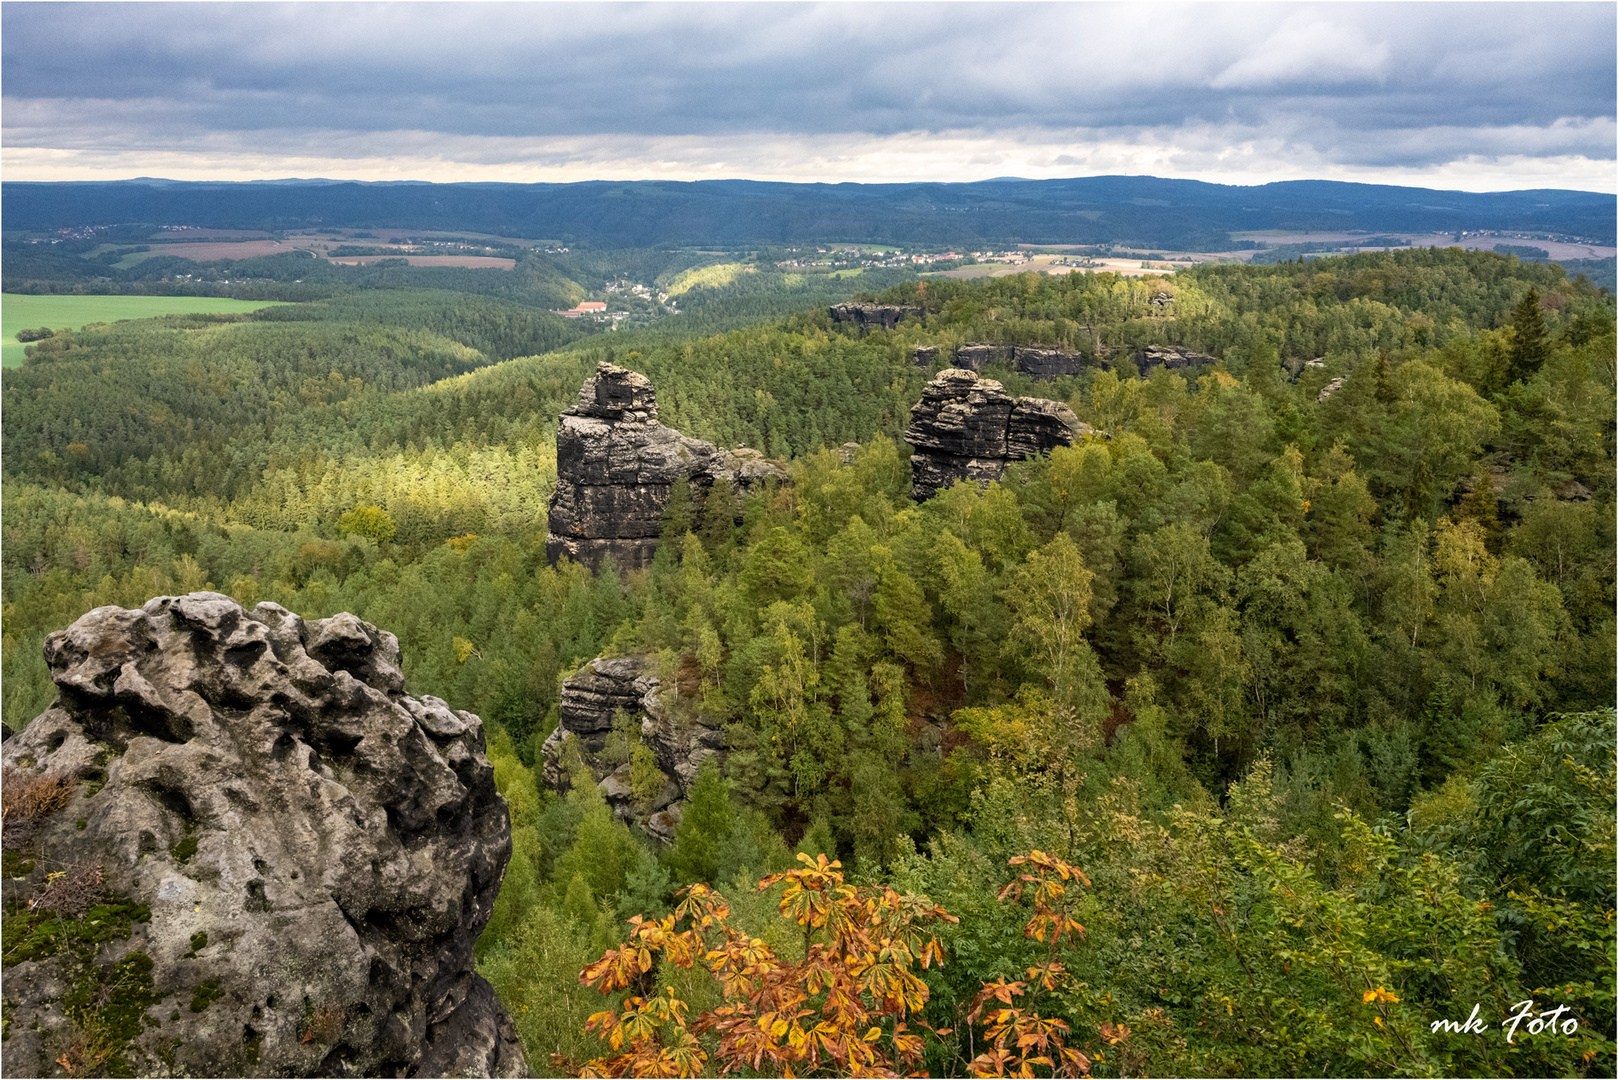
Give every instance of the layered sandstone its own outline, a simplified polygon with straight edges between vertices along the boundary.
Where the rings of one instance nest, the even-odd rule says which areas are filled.
[[[888,330],[893,330],[902,319],[920,317],[921,309],[913,306],[877,304],[873,303],[844,303],[832,306],[827,310],[833,322],[850,322],[859,327],[862,335],[877,327]]]
[[[703,490],[722,477],[744,492],[768,479],[786,479],[786,470],[746,447],[723,451],[710,443],[689,438],[659,422],[655,391],[646,376],[603,362],[581,388],[577,404],[562,415],[557,437],[557,484],[550,501],[547,555],[552,563],[565,556],[596,569],[609,557],[620,570],[649,565],[661,534],[663,512],[676,483],[687,480]]]
[[[723,731],[696,712],[678,714],[663,698],[663,685],[645,657],[597,658],[563,682],[559,705],[560,724],[542,746],[546,784],[562,791],[572,782],[565,769],[569,741],[574,741],[581,760],[589,767],[605,798],[621,818],[668,842],[681,818],[681,807],[704,761],[722,756],[727,746]],[[630,764],[601,759],[617,717],[628,717],[630,727],[653,754],[664,779],[661,789],[638,801],[629,787]]]
[[[943,370],[924,388],[921,400],[911,410],[912,420],[903,437],[912,447],[912,497],[920,502],[964,479],[985,484],[1000,478],[1009,462],[1029,458],[1072,443],[1094,429],[1078,420],[1066,404],[1030,397],[1010,398],[999,382],[983,378],[969,370],[955,368]]]
[[[958,368],[980,372],[991,364],[1004,365],[1032,378],[1045,379],[1077,374],[1086,366],[1083,354],[1050,346],[983,343],[964,343],[955,349],[954,365]]]

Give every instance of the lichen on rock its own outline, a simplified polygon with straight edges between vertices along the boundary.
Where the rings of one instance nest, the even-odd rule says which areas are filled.
[[[7,858],[3,993],[8,1032],[0,1056],[8,1075],[53,1075],[64,1057],[77,1071],[177,1075],[521,1075],[526,1067],[509,1019],[472,964],[474,942],[488,919],[511,848],[508,812],[495,790],[479,719],[433,698],[405,696],[396,639],[349,614],[309,621],[268,602],[249,612],[219,593],[157,597],[138,610],[100,607],[47,639],[45,653],[59,694],[53,705],[3,745],[7,784],[67,783],[71,799],[24,819],[7,803],[4,842],[31,862]],[[82,891],[101,889],[88,909]]]

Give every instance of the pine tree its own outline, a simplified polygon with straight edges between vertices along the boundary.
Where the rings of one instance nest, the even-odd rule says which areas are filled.
[[[665,861],[679,884],[698,882],[713,883],[717,875],[719,847],[736,826],[736,815],[730,799],[729,786],[710,759],[701,766],[692,788],[690,798]]]
[[[1511,348],[1507,382],[1527,381],[1542,367],[1549,354],[1549,337],[1540,308],[1540,296],[1535,288],[1531,287],[1513,310],[1514,335]]]
[[[1375,400],[1381,404],[1389,404],[1393,402],[1394,396],[1390,381],[1391,369],[1388,353],[1384,350],[1379,352],[1377,357],[1373,364],[1373,376],[1375,383]]]

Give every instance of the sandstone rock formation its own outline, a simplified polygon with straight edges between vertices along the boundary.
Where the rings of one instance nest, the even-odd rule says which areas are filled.
[[[1012,367],[1020,373],[1036,378],[1046,379],[1079,373],[1086,364],[1083,354],[1046,346],[979,343],[964,343],[956,348],[954,364],[958,368],[980,372],[990,364],[1001,364]]]
[[[868,303],[844,303],[829,307],[829,314],[834,322],[854,322],[860,329],[863,337],[874,325],[891,331],[902,319],[918,317],[922,311],[919,307]]]
[[[1070,445],[1080,436],[1095,430],[1079,420],[1065,404],[1031,397],[1010,398],[998,381],[980,378],[975,372],[953,368],[942,371],[924,388],[921,400],[911,409],[912,421],[902,437],[916,450],[911,458],[914,500],[922,501],[966,478],[984,484],[1001,478],[1008,462],[1028,458],[1062,445]]]
[[[565,555],[596,570],[609,555],[620,570],[648,566],[660,537],[663,511],[675,483],[685,479],[704,489],[723,476],[743,492],[769,478],[786,479],[786,470],[746,447],[724,451],[659,423],[654,387],[646,376],[604,362],[582,386],[577,404],[563,414],[557,437],[557,484],[550,501],[547,556],[552,563]]]
[[[1144,376],[1152,367],[1160,365],[1172,369],[1176,369],[1194,365],[1218,363],[1218,358],[1180,346],[1152,345],[1139,350],[1135,356],[1135,363],[1140,373]]]
[[[977,372],[991,364],[1011,365],[1014,348],[1010,345],[983,343],[963,343],[955,349],[954,364],[956,368]]]
[[[479,719],[433,698],[404,695],[396,638],[346,613],[310,622],[270,602],[247,612],[226,595],[201,592],[153,599],[138,610],[100,607],[46,640],[45,652],[59,695],[51,707],[4,744],[5,946],[3,1066],[7,1075],[55,1075],[64,1060],[70,1073],[141,1075],[525,1075],[526,1067],[509,1019],[473,965],[473,945],[490,914],[511,849],[508,813],[494,786]]]
[[[555,790],[565,790],[570,782],[563,765],[568,741],[576,740],[585,764],[591,768],[606,799],[621,818],[668,842],[681,817],[679,801],[686,797],[703,762],[725,753],[725,734],[698,715],[678,716],[661,698],[661,681],[643,656],[592,660],[584,670],[564,680],[559,704],[560,724],[542,746],[545,782]],[[645,802],[637,804],[629,788],[629,763],[607,762],[600,758],[619,713],[629,716],[643,743],[650,748],[666,780],[662,789]]]
[[[914,365],[919,368],[928,369],[932,367],[937,359],[939,351],[938,346],[924,345],[918,345],[913,348],[912,358]]]

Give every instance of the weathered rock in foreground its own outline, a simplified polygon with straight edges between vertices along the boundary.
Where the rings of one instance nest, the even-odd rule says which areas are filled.
[[[725,451],[659,423],[654,387],[644,375],[602,362],[595,375],[582,384],[577,405],[563,413],[557,437],[557,484],[550,501],[547,557],[553,563],[565,555],[596,570],[609,555],[620,570],[649,565],[661,533],[663,511],[675,484],[686,479],[704,490],[722,477],[742,492],[771,478],[786,479],[786,470],[745,446]]]
[[[576,741],[583,760],[591,769],[602,792],[619,817],[668,842],[680,820],[681,800],[686,798],[704,761],[723,755],[727,745],[723,731],[704,722],[700,715],[678,717],[661,698],[662,683],[643,656],[592,660],[583,670],[563,680],[559,704],[560,724],[542,746],[545,783],[559,791],[570,785],[563,763],[568,741]],[[665,779],[661,789],[643,801],[637,800],[629,787],[630,764],[602,761],[601,756],[617,715],[628,715],[643,744],[650,748]]]
[[[844,303],[829,307],[829,314],[834,322],[854,322],[864,335],[875,325],[888,330],[893,330],[902,319],[918,317],[922,311],[919,307],[868,303]]]
[[[496,792],[479,719],[435,699],[404,696],[396,638],[346,613],[311,622],[268,602],[248,612],[220,593],[155,598],[138,610],[100,607],[47,639],[45,651],[59,698],[24,731],[5,741],[5,1039],[0,1054],[7,1075],[54,1075],[64,1060],[70,1072],[137,1075],[524,1075],[527,1069],[508,1016],[473,967],[473,944],[489,917],[511,849],[508,810]]]
[[[1093,433],[1094,429],[1078,420],[1066,404],[1030,397],[1010,398],[998,381],[980,378],[975,372],[956,368],[943,370],[924,388],[921,400],[911,410],[912,420],[903,437],[916,451],[911,458],[914,500],[922,501],[964,479],[984,484],[1000,479],[1008,462],[1025,459],[1074,442],[1081,435]]]

